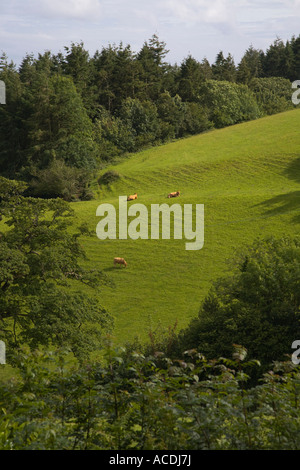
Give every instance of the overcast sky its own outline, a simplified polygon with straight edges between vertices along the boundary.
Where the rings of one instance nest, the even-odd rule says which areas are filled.
[[[136,53],[153,34],[157,34],[160,40],[165,42],[170,51],[166,59],[171,63],[179,63],[190,54],[200,61],[205,57],[212,63],[220,49],[227,55],[229,51],[237,64],[246,49],[252,44],[254,48],[265,50],[278,36],[285,41],[300,34],[300,0],[148,0],[0,0],[0,52],[4,52],[18,65],[27,53],[37,54],[49,50],[54,53],[63,52],[65,46],[82,41],[91,55],[109,44],[129,44]]]

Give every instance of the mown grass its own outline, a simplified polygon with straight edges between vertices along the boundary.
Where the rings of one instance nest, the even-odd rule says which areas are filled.
[[[76,223],[87,222],[95,236],[83,240],[89,259],[87,263],[90,267],[101,267],[114,283],[114,287],[104,287],[97,294],[115,318],[114,340],[120,344],[138,338],[143,342],[147,337],[149,329],[162,328],[178,324],[178,328],[185,327],[191,318],[197,315],[201,303],[215,279],[231,271],[232,265],[228,261],[257,237],[291,235],[299,233],[300,213],[299,207],[300,197],[300,109],[214,131],[143,151],[103,170],[101,174],[111,169],[119,172],[121,178],[110,187],[101,187],[95,193],[96,199],[73,204],[76,216]],[[96,236],[96,226],[100,219],[95,216],[98,204],[111,203],[118,209],[118,196],[138,192],[138,202],[146,205],[150,214],[151,204],[205,204],[205,241],[203,249],[196,251],[185,251],[185,240],[110,240],[100,241]],[[124,257],[128,263],[127,269],[112,266],[114,256]],[[165,198],[169,192],[181,190],[181,197],[174,200]]]

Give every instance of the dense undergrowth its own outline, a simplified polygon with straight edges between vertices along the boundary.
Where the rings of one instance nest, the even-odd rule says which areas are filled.
[[[30,352],[25,349],[16,353],[14,360],[19,374],[0,384],[0,449],[5,450],[257,450],[300,450],[299,424],[300,370],[291,361],[276,363],[262,374],[255,384],[249,385],[252,375],[260,369],[259,361],[246,362],[246,349],[236,345],[233,358],[208,361],[200,354],[193,350],[185,352],[180,360],[172,360],[157,351],[153,356],[144,356],[141,352],[107,349],[104,362],[79,364],[70,363],[67,352]]]

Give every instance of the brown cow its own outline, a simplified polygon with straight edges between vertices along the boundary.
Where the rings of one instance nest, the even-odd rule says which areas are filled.
[[[116,263],[117,264],[121,265],[119,266],[124,265],[126,268],[127,266],[127,264],[125,260],[124,259],[124,258],[123,258],[118,257],[114,258],[114,264],[116,267]]]
[[[127,197],[127,201],[133,200],[137,199],[137,193],[133,194],[135,195],[131,195]]]
[[[173,192],[169,194],[168,193],[168,198],[171,198],[180,196],[180,191],[176,191],[178,192]]]

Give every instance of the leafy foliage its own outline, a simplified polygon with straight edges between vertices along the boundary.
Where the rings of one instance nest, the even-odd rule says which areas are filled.
[[[27,193],[33,196],[45,198],[61,198],[67,201],[75,201],[79,199],[84,200],[91,199],[93,196],[89,188],[89,182],[90,178],[87,171],[82,169],[67,165],[63,160],[55,160],[46,168],[34,171],[29,186]]]
[[[251,387],[246,386],[252,369],[260,367],[258,362],[246,361],[246,349],[237,345],[233,359],[218,359],[210,361],[195,351],[186,351],[182,359],[172,360],[157,351],[154,356],[145,356],[138,352],[114,349],[109,345],[106,350],[105,362],[88,362],[82,365],[70,361],[67,351],[59,350],[55,352],[29,351],[25,348],[14,353],[15,375],[13,379],[0,382],[0,449],[5,450],[226,450],[299,450],[299,407],[300,382],[299,367],[290,362],[276,363],[264,375],[261,382]]]
[[[206,58],[200,62],[188,55],[179,66],[168,64],[166,58],[168,51],[165,43],[154,34],[136,54],[129,45],[109,46],[91,56],[82,42],[65,47],[65,53],[53,55],[49,50],[37,57],[27,54],[18,68],[3,54],[0,60],[0,79],[5,81],[7,92],[7,105],[0,108],[0,174],[7,177],[31,181],[38,171],[49,170],[55,161],[61,161],[68,166],[90,172],[99,168],[100,164],[121,155],[174,139],[203,132],[214,127],[222,127],[257,118],[263,114],[274,114],[293,107],[291,100],[291,81],[299,78],[299,38],[294,37],[285,43],[278,38],[265,52],[249,47],[237,67],[230,52],[226,58],[221,50],[211,65]],[[68,189],[57,193],[62,197],[70,198]],[[81,173],[77,173],[75,186],[81,185]],[[76,191],[71,197],[81,197],[80,192]]]
[[[269,78],[256,78],[251,82],[250,87],[255,94],[258,103],[263,113],[268,115],[285,111],[292,108],[293,106],[291,102],[291,84],[288,79],[275,77],[271,77]]]
[[[248,350],[250,358],[259,357],[263,364],[268,365],[277,360],[283,360],[293,341],[300,331],[300,298],[299,294],[300,264],[300,244],[299,239],[284,238],[279,240],[271,238],[261,241],[257,241],[239,260],[233,276],[218,280],[201,306],[198,317],[192,321],[189,327],[180,334],[180,348],[197,348],[210,358],[220,355],[229,356],[232,352],[232,345],[236,343],[243,344]]]
[[[74,283],[79,283],[92,287],[98,286],[104,278],[100,270],[85,270],[79,262],[86,257],[79,240],[80,235],[86,230],[82,227],[78,233],[72,233],[68,230],[73,212],[65,201],[58,199],[45,200],[36,198],[27,198],[21,195],[25,188],[24,184],[7,180],[1,176],[0,183],[0,195],[1,199],[0,212],[9,228],[0,233],[0,282],[1,294],[0,305],[1,337],[12,347],[25,343],[35,347],[40,344],[47,345],[54,344],[70,346],[75,354],[83,356],[101,345],[101,332],[110,326],[111,318],[92,294],[88,299],[73,288]],[[89,324],[97,324],[98,328],[89,328]]]
[[[120,179],[120,175],[117,171],[113,170],[108,170],[110,171],[105,172],[98,180],[99,185],[108,185],[113,183],[114,182],[119,180]]]
[[[225,81],[207,80],[202,88],[201,93],[200,103],[206,107],[209,111],[209,118],[214,124],[218,128],[227,126],[241,122],[258,118],[260,115],[260,110],[258,106],[254,94],[245,86]]]

